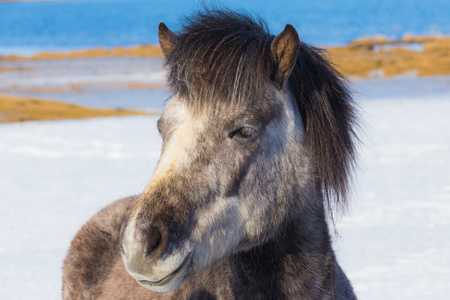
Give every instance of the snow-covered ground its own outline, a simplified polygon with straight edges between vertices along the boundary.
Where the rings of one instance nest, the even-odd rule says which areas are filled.
[[[359,103],[364,110],[365,122],[371,127],[366,127],[365,143],[360,152],[360,170],[356,179],[355,192],[348,217],[344,217],[338,227],[341,238],[337,240],[338,256],[354,285],[361,299],[449,299],[450,291],[450,119],[450,96],[445,99],[431,99],[418,100],[394,99],[387,101],[365,101]]]
[[[395,81],[362,82],[356,87],[363,90],[358,103],[363,111],[364,127],[363,144],[360,148],[360,165],[355,182],[354,194],[348,214],[339,218],[336,226],[340,236],[334,239],[339,261],[352,281],[360,299],[449,299],[450,288],[450,93],[444,83],[439,93],[404,97],[392,92],[395,88]],[[60,299],[62,262],[71,240],[81,225],[102,207],[116,199],[141,192],[150,177],[158,158],[161,144],[155,125],[157,117],[124,117],[69,121],[35,122],[0,125],[0,229],[0,299]],[[367,96],[373,89],[389,87],[393,90],[377,100]],[[411,89],[418,88],[413,83]]]

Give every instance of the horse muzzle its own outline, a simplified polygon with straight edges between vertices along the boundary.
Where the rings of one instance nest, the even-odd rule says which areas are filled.
[[[139,274],[136,274],[129,271],[131,275],[135,278],[140,285],[150,290],[157,292],[167,292],[175,289],[180,286],[183,281],[186,277],[191,264],[191,259],[192,255],[188,254],[178,267],[171,272],[168,270],[169,274],[162,277],[160,276],[156,277],[145,277]]]
[[[133,219],[126,226],[122,232],[121,243],[121,253],[123,261],[128,272],[140,285],[155,292],[167,292],[176,289],[185,279],[192,264],[192,248],[187,240],[175,244],[169,242],[168,233],[165,229],[160,226],[151,226],[145,230],[137,230]]]

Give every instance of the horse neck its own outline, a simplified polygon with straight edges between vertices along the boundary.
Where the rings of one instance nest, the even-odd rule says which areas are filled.
[[[263,244],[250,250],[233,255],[229,260],[230,265],[233,275],[233,289],[240,294],[245,295],[242,299],[287,299],[296,298],[305,292],[305,299],[322,295],[327,285],[331,285],[332,276],[334,265],[334,255],[331,244],[322,203],[307,215],[297,215],[287,222],[275,237]]]

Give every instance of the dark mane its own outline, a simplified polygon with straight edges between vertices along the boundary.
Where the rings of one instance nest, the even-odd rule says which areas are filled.
[[[355,130],[358,121],[356,109],[348,88],[346,79],[322,56],[324,50],[301,43],[296,63],[288,82],[297,102],[306,132],[305,140],[311,155],[311,160],[315,173],[322,181],[325,197],[330,208],[333,196],[338,207],[345,207],[349,185],[356,160],[356,154],[355,143],[358,139]]]
[[[168,82],[173,93],[188,99],[190,104],[214,103],[218,101],[257,101],[264,88],[273,77],[269,56],[270,44],[274,38],[268,30],[265,22],[245,14],[224,10],[205,10],[186,19],[182,28],[176,37],[174,50],[166,57],[166,65],[169,71]],[[315,178],[319,178],[329,207],[333,198],[338,206],[344,205],[347,196],[348,186],[355,160],[355,141],[356,137],[354,129],[357,120],[354,105],[348,90],[346,80],[322,56],[322,50],[301,42],[295,67],[288,81],[288,86],[294,95],[306,130],[305,141],[310,152]]]
[[[189,99],[191,103],[230,100],[255,99],[270,78],[270,65],[268,53],[272,37],[268,31],[266,24],[260,19],[255,19],[247,15],[225,10],[208,10],[198,13],[185,20],[181,31],[177,35],[175,48],[166,59],[166,64],[169,68],[168,82],[173,92]]]

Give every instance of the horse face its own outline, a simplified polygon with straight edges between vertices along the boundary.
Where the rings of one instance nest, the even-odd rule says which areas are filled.
[[[272,237],[301,201],[291,202],[287,199],[301,199],[309,178],[309,163],[302,145],[304,132],[301,118],[294,100],[287,89],[281,88],[291,69],[281,61],[277,81],[268,82],[263,92],[258,93],[260,99],[247,99],[250,101],[219,101],[220,105],[205,105],[198,107],[180,96],[176,96],[170,100],[158,124],[163,140],[162,154],[151,180],[142,194],[123,228],[121,243],[121,253],[128,272],[143,286],[154,291],[163,292],[172,290],[179,286],[184,279],[208,268],[232,254],[260,245]],[[163,51],[170,51],[170,41],[161,42]],[[282,56],[287,57],[286,53],[275,48]]]
[[[207,268],[230,254],[253,247],[269,239],[277,230],[294,204],[285,201],[292,198],[292,186],[306,181],[308,170],[308,161],[301,162],[303,149],[301,145],[303,133],[302,122],[293,102],[289,100],[289,94],[273,89],[267,93],[267,99],[263,99],[253,107],[232,107],[222,108],[219,113],[212,109],[201,114],[196,113],[186,104],[186,100],[175,98],[170,101],[158,124],[163,137],[162,154],[152,178],[129,217],[122,239],[123,258],[128,271],[141,284],[154,291],[166,291],[177,287],[186,276]]]

